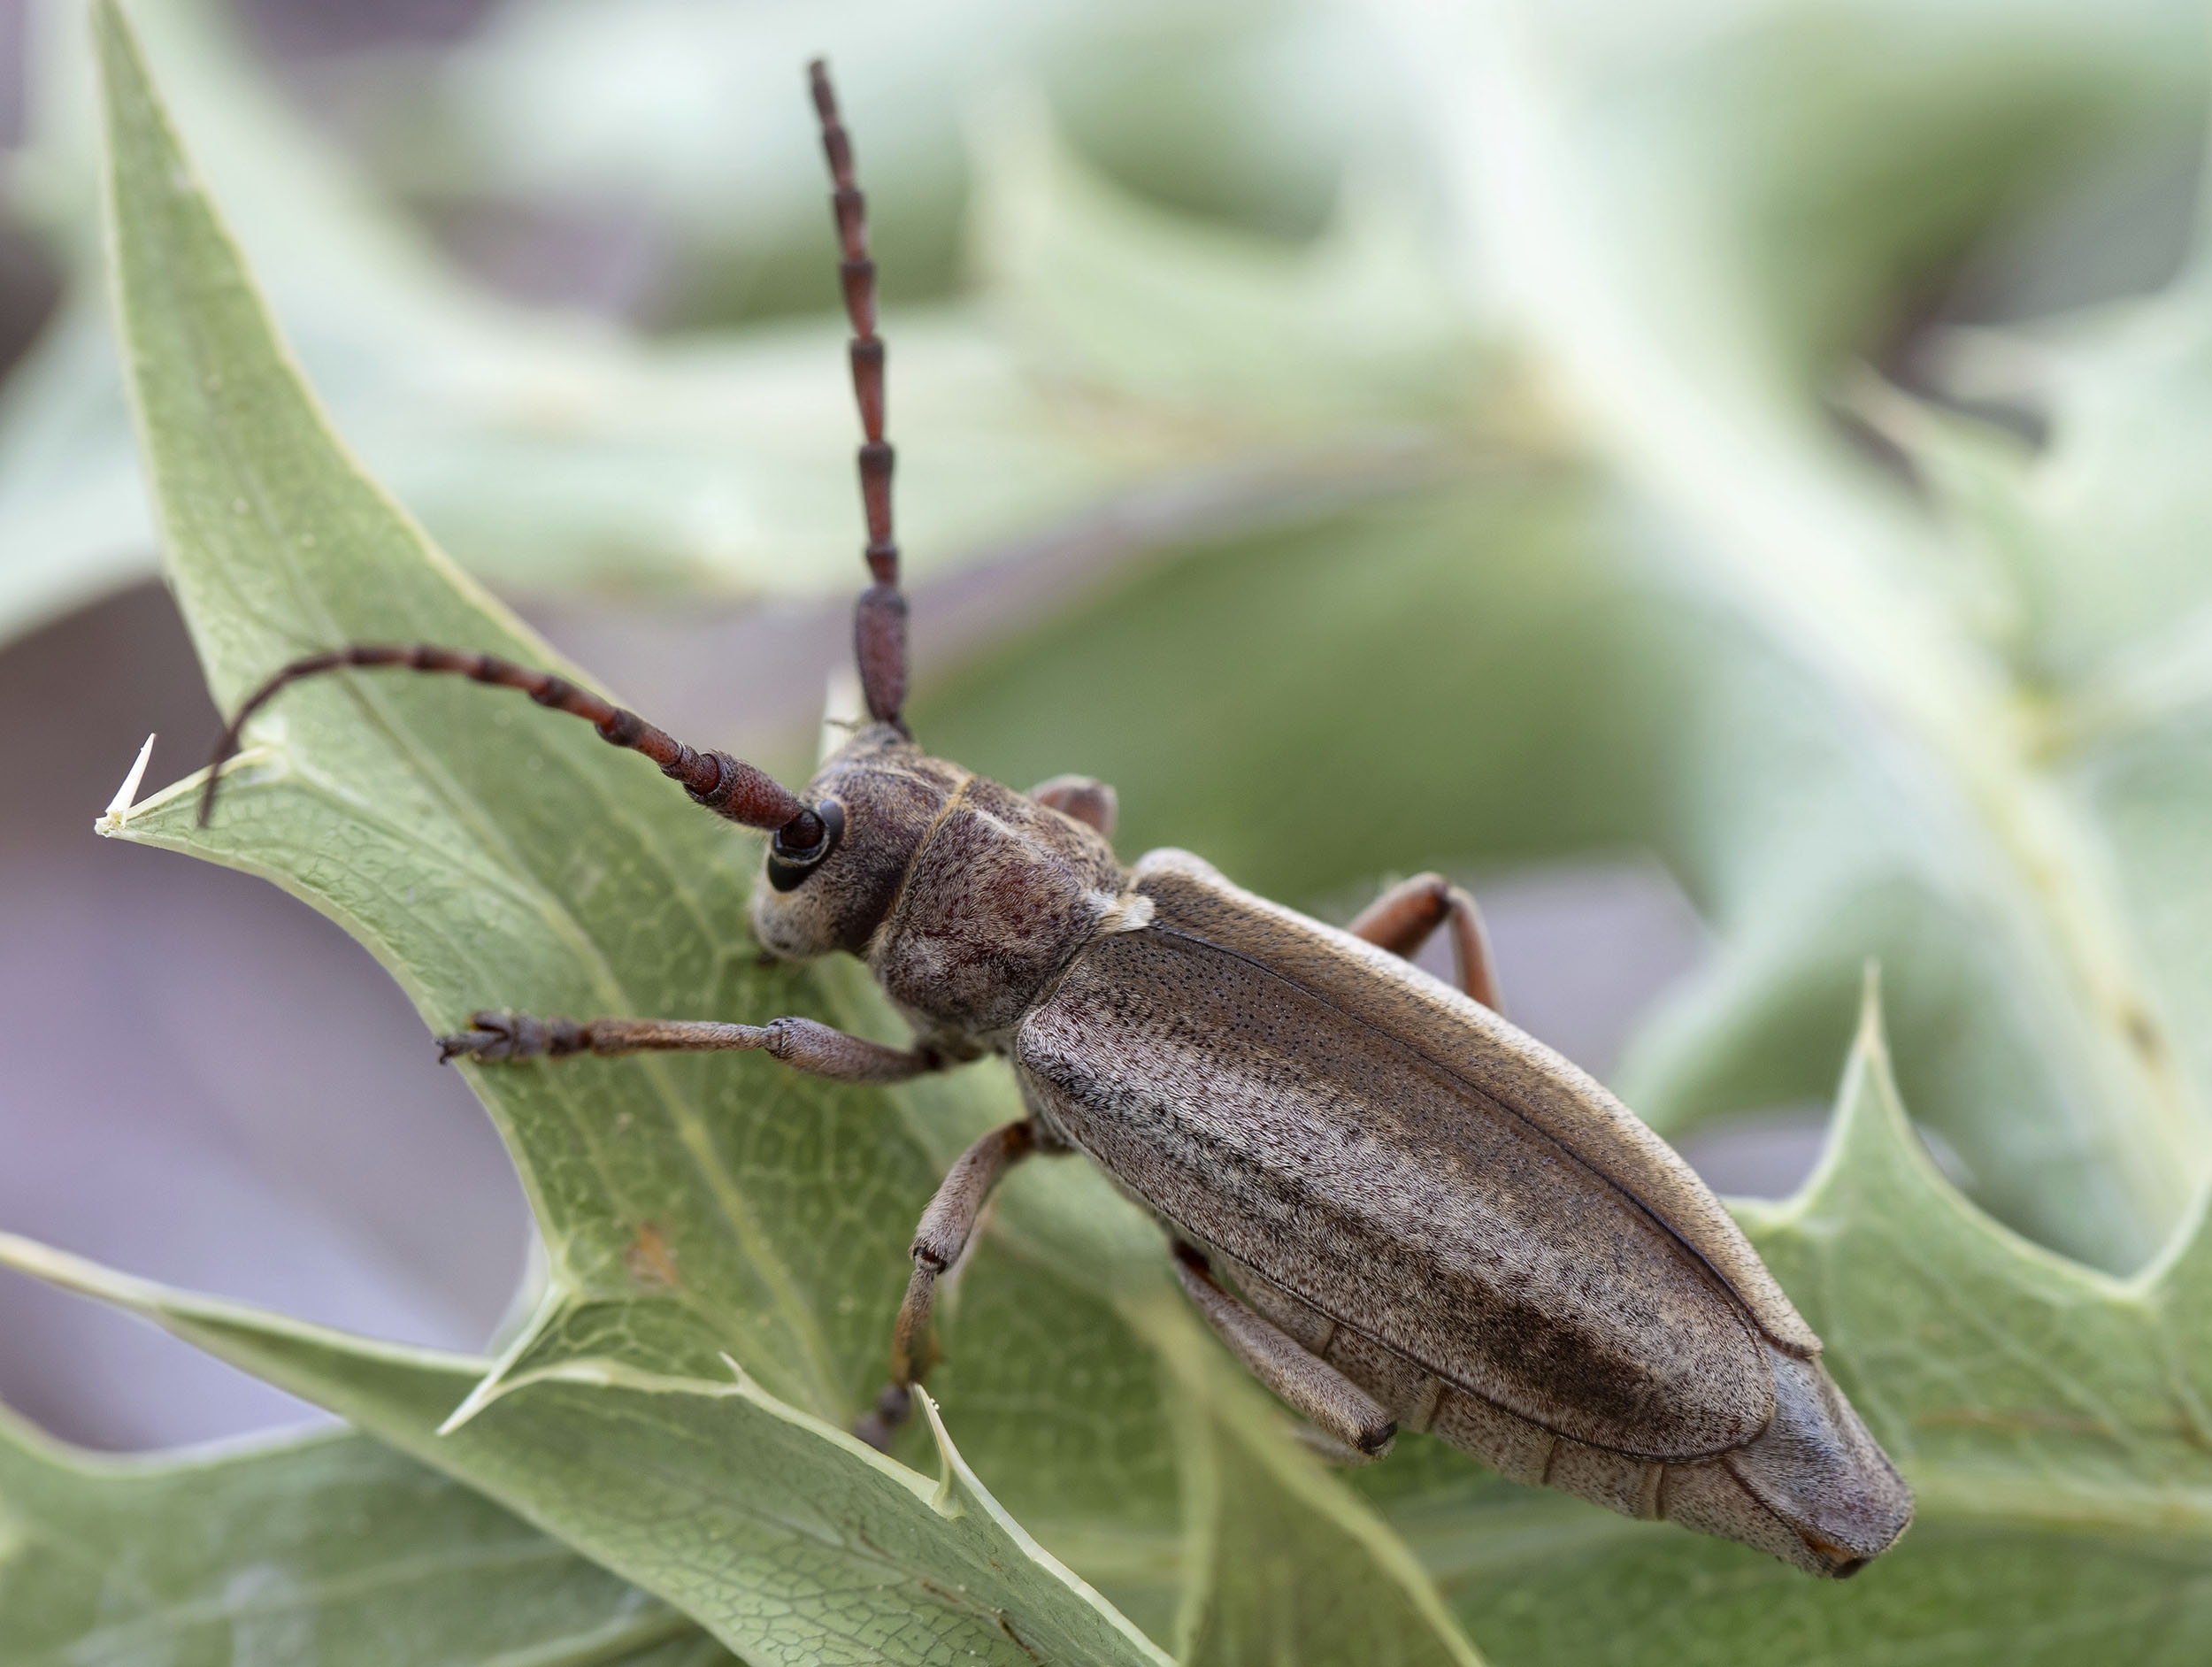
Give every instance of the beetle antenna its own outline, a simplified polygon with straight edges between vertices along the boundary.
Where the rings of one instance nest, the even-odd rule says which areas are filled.
[[[868,251],[864,197],[855,183],[850,140],[841,120],[826,60],[815,59],[809,66],[810,87],[833,184],[832,200],[841,252],[841,273],[845,303],[853,333],[849,346],[852,377],[864,436],[857,457],[869,541],[864,553],[872,581],[857,603],[855,626],[856,654],[869,717],[906,731],[901,717],[907,681],[906,603],[899,585],[899,550],[893,536],[891,495],[894,452],[885,440],[885,346],[876,333],[876,267]]]
[[[822,820],[793,794],[757,768],[719,752],[698,752],[636,715],[560,678],[488,655],[433,646],[350,645],[297,658],[273,674],[248,697],[217,743],[203,794],[198,823],[206,826],[215,804],[223,764],[237,749],[242,727],[273,695],[291,683],[342,668],[393,668],[465,676],[479,683],[519,690],[541,705],[593,723],[602,740],[645,755],[686,789],[694,801],[747,826],[787,833],[786,843],[804,849],[820,842]]]

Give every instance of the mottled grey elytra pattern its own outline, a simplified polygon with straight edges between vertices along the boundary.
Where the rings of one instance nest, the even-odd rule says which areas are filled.
[[[756,888],[754,925],[778,955],[862,954],[933,1061],[1008,1055],[1033,1120],[1018,1151],[987,1136],[964,1162],[964,1196],[1029,1148],[1086,1153],[1183,1247],[1201,1310],[1255,1370],[1326,1432],[1379,1452],[1396,1425],[1429,1431],[1519,1480],[1742,1541],[1818,1573],[1846,1575],[1892,1544],[1911,1517],[1911,1495],[1819,1363],[1820,1345],[1717,1201],[1680,1159],[1593,1079],[1469,996],[1373,944],[1240,890],[1188,853],[1157,850],[1125,870],[1094,826],[921,752],[889,726],[873,726],[827,763],[803,796],[843,810],[843,842],[803,886]],[[895,1378],[919,1377],[931,1284],[964,1241],[972,1206],[956,1233],[935,1229],[900,1330]],[[1255,1315],[1212,1281],[1230,1278]]]

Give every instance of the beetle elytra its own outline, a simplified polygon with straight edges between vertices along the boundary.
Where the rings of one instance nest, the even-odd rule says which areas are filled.
[[[614,1017],[580,1022],[483,1011],[442,1053],[480,1063],[657,1050],[764,1049],[794,1068],[843,1081],[893,1082],[995,1053],[1010,1061],[1028,1115],[977,1141],[954,1164],[918,1224],[887,1388],[857,1432],[883,1447],[928,1364],[933,1298],[999,1177],[1032,1154],[1082,1152],[1165,1228],[1179,1280],[1206,1322],[1253,1373],[1323,1433],[1369,1457],[1385,1453],[1400,1426],[1431,1432],[1517,1479],[1751,1545],[1816,1573],[1846,1576],[1889,1547],[1910,1521],[1912,1496],[1820,1363],[1820,1344],[1713,1195],[1671,1150],[1592,1078],[1499,1017],[1487,949],[1472,900],[1432,874],[1395,887],[1342,931],[1243,892],[1191,854],[1159,849],[1125,867],[1110,847],[1115,797],[1102,783],[1063,776],[1022,795],[920,750],[904,726],[906,611],[892,525],[884,371],[863,201],[825,67],[810,76],[834,187],[872,582],[856,604],[856,648],[867,718],[798,795],[727,755],[699,752],[595,695],[539,671],[448,647],[350,645],[282,667],[245,702],[219,745],[202,818],[245,722],[287,683],[342,667],[405,666],[518,689],[652,759],[704,807],[772,835],[750,909],[752,932],[772,956],[797,960],[841,952],[862,957],[915,1033],[896,1049],[797,1018],[754,1025]],[[1438,929],[1449,930],[1460,970],[1455,988],[1409,960]]]

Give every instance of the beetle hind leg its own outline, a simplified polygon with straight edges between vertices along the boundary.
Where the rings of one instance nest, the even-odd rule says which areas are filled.
[[[1386,1452],[1371,1453],[1340,1440],[1311,1423],[1302,1420],[1291,1429],[1292,1437],[1323,1463],[1335,1469],[1350,1469],[1361,1467],[1378,1462]]]
[[[1398,1427],[1383,1406],[1336,1369],[1232,1294],[1217,1281],[1204,1253],[1179,1240],[1174,1246],[1177,1276],[1202,1317],[1253,1375],[1310,1422],[1319,1434],[1348,1448],[1361,1459],[1378,1459],[1389,1450]]]
[[[1433,872],[1414,877],[1389,888],[1358,915],[1348,928],[1354,935],[1406,959],[1412,960],[1439,927],[1449,926],[1458,984],[1464,993],[1494,1011],[1502,1011],[1499,987],[1491,945],[1479,908],[1470,894]]]

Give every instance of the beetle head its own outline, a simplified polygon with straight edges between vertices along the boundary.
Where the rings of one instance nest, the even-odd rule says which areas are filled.
[[[891,910],[918,849],[968,772],[924,754],[895,726],[879,722],[863,728],[818,771],[802,795],[823,827],[822,838],[806,849],[794,849],[782,833],[772,838],[749,909],[753,930],[764,948],[780,959],[808,959],[840,949],[859,955]]]

